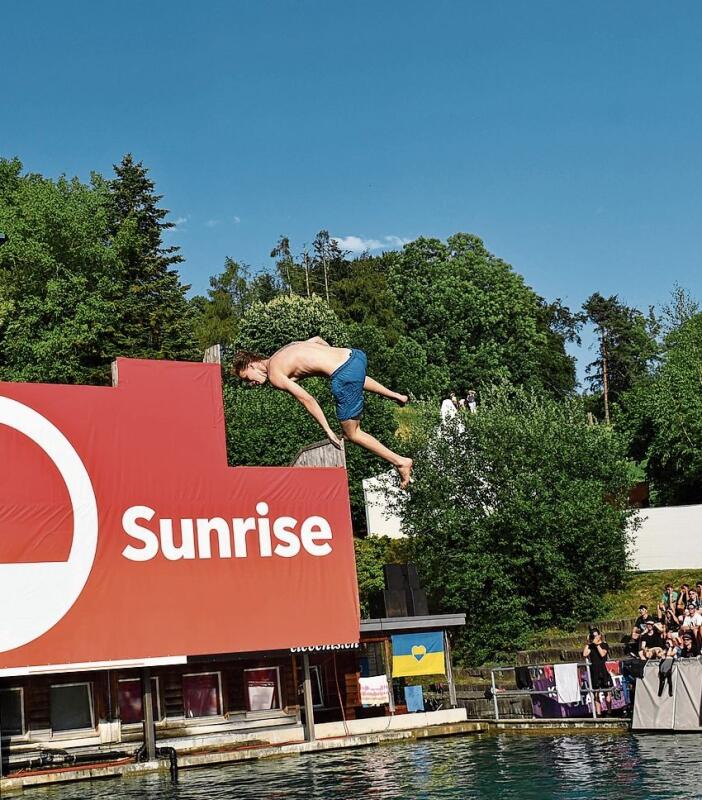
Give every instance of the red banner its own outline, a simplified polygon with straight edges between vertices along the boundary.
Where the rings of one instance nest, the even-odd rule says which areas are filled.
[[[118,386],[102,387],[0,383],[0,668],[267,650],[359,640],[359,610],[346,472],[339,468],[231,468],[227,466],[220,372],[218,365],[118,359]]]

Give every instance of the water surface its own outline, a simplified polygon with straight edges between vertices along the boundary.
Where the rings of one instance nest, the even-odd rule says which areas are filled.
[[[609,733],[588,733],[568,736],[517,734],[467,736],[410,743],[392,743],[371,747],[248,762],[226,766],[182,771],[175,786],[166,776],[147,776],[31,790],[24,795],[31,800],[104,800],[112,795],[121,800],[328,800],[435,800],[439,798],[459,798],[463,800],[578,800],[656,800],[660,798],[702,798],[701,738],[695,734],[643,735]]]

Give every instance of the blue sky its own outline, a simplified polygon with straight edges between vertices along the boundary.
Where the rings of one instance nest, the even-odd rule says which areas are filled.
[[[357,246],[386,247],[420,235],[445,237],[460,229],[480,235],[491,250],[511,263],[541,295],[578,307],[593,290],[617,294],[639,307],[665,302],[675,281],[702,297],[700,233],[702,218],[702,3],[692,0],[672,4],[640,0],[575,3],[514,0],[502,2],[385,0],[165,1],[5,0],[1,7],[0,156],[19,156],[29,171],[87,177],[92,169],[106,174],[127,150],[146,163],[178,227],[169,237],[183,248],[183,277],[200,293],[228,255],[259,268],[282,232],[298,251],[321,227]]]

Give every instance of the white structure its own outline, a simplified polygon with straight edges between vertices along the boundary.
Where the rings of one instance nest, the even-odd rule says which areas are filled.
[[[702,569],[702,505],[651,508],[641,509],[638,516],[642,526],[636,531],[631,553],[634,568],[643,571],[675,569]]]
[[[395,470],[393,469],[376,477],[362,480],[368,535],[373,536],[387,536],[391,538],[403,538],[401,518],[394,513],[389,506],[386,495],[387,487],[391,487],[390,492],[398,491]]]

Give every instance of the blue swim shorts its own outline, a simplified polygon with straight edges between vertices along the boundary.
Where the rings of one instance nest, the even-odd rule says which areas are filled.
[[[352,349],[348,359],[331,374],[331,387],[336,403],[336,411],[339,421],[359,418],[362,414],[364,402],[363,388],[366,375],[367,363],[367,356],[362,350]]]

